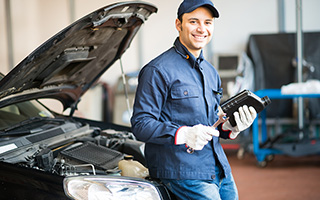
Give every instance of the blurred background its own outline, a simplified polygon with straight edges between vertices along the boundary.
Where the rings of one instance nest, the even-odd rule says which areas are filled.
[[[215,0],[214,3],[220,13],[220,18],[216,19],[213,40],[204,51],[206,58],[214,64],[216,68],[220,68],[220,73],[223,80],[225,98],[238,90],[239,86],[232,91],[237,73],[236,69],[242,60],[243,54],[247,49],[248,42],[251,35],[260,34],[296,33],[296,0],[244,0],[240,1],[224,0]],[[69,24],[94,10],[117,1],[107,0],[30,0],[0,0],[0,72],[7,73],[39,45]],[[175,28],[175,23],[177,9],[181,0],[146,0],[157,7],[159,12],[151,17],[138,33],[127,52],[122,56],[122,61],[127,78],[135,77],[140,68],[157,55],[171,47],[178,34]],[[302,32],[313,32],[320,31],[320,0],[302,0]],[[114,66],[104,74],[101,80],[103,91],[107,87],[110,95],[114,95],[115,102],[119,102],[116,96],[124,90],[119,79],[121,72],[118,61]],[[95,106],[97,99],[92,99],[90,94],[80,102],[79,110],[86,110],[81,113],[93,119],[105,118],[101,112],[101,106]],[[119,111],[114,114],[109,114],[108,121],[112,120],[118,123],[127,124],[127,116],[125,120]],[[114,105],[126,110],[124,99],[121,105]],[[102,93],[101,87],[95,89],[94,93]],[[132,85],[136,83],[135,79],[131,81]],[[130,94],[130,104],[132,104],[132,98]],[[128,92],[134,92],[134,88]],[[250,79],[252,85],[254,80]],[[113,116],[119,114],[120,116]]]
[[[259,119],[254,129],[249,129],[234,141],[222,142],[224,149],[228,151],[230,162],[234,170],[235,179],[239,186],[240,196],[244,199],[320,199],[320,195],[317,190],[320,186],[319,156],[320,150],[320,110],[319,91],[315,91],[314,98],[305,98],[300,104],[295,98],[283,99],[279,91],[285,85],[298,81],[298,73],[302,75],[302,82],[319,81],[320,77],[320,0],[215,0],[213,1],[221,16],[215,20],[213,40],[204,50],[204,55],[219,71],[224,92],[223,101],[243,89],[255,91],[263,90],[259,95],[270,95],[268,89],[276,89],[277,93],[272,93],[272,104],[268,107],[263,119]],[[116,62],[84,96],[78,106],[77,116],[128,126],[132,108],[139,70],[152,59],[172,46],[178,34],[175,28],[176,13],[181,0],[145,0],[158,8],[158,13],[151,16],[141,28],[127,51],[122,57],[123,72],[121,71],[120,62]],[[30,53],[45,41],[71,23],[96,9],[119,1],[107,0],[0,0],[0,72],[6,74]],[[302,34],[302,68],[300,72],[297,70],[298,28]],[[274,159],[274,154],[280,154],[264,173],[260,173],[252,163],[257,161],[258,167],[265,167],[267,163]],[[254,156],[242,162],[245,152],[253,152]],[[58,112],[63,112],[62,107],[55,102],[45,102],[55,105]],[[128,85],[123,85],[122,72]],[[265,191],[268,187],[277,192]],[[280,157],[290,155],[295,159]],[[302,127],[299,120],[302,115],[303,121]],[[302,113],[297,109],[302,104]]]

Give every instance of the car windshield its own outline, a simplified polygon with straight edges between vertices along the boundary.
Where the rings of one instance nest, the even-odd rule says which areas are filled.
[[[12,126],[20,123],[23,121],[37,117],[50,118],[54,118],[54,115],[47,109],[38,102],[35,100],[30,100],[32,101],[27,101],[11,105],[1,108],[0,109],[0,130],[4,130],[11,127]]]

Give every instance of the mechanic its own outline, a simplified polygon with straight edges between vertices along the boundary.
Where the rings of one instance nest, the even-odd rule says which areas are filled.
[[[214,19],[219,17],[219,13],[210,0],[184,0],[179,7],[175,24],[179,34],[172,47],[154,59],[141,69],[139,76],[139,82],[136,93],[133,114],[131,120],[133,132],[138,139],[145,142],[145,155],[148,169],[151,177],[158,178],[180,199],[238,199],[238,193],[227,158],[218,138],[235,139],[239,133],[250,126],[256,116],[256,112],[253,107],[243,106],[234,115],[238,126],[232,127],[228,121],[215,128],[211,127],[219,118],[219,105],[222,94],[221,81],[216,69],[204,58],[202,49],[208,44],[212,37],[214,25]],[[186,152],[189,147],[195,149],[193,153]]]

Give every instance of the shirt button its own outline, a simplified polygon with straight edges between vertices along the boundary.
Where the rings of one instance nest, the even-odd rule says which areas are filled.
[[[211,178],[214,179],[215,179],[215,175],[212,175]]]
[[[186,89],[183,94],[186,96],[188,95],[188,91]]]

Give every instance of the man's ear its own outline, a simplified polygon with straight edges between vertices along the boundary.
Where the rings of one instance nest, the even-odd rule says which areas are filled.
[[[175,22],[176,28],[179,32],[182,30],[182,25],[181,21],[177,18]]]

